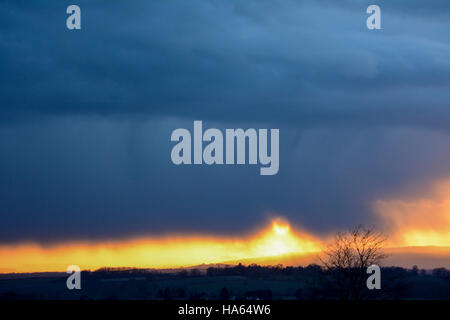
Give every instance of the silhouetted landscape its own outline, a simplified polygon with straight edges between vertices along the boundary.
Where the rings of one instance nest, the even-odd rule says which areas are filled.
[[[65,283],[68,275],[64,273],[18,274],[3,274],[0,278],[0,299],[18,300],[23,299],[44,299],[95,300],[99,299],[116,300],[139,300],[143,299],[164,300],[187,300],[191,299],[218,300],[312,300],[319,299],[340,300],[347,289],[339,286],[334,274],[315,264],[303,267],[264,266],[254,265],[245,266],[240,264],[235,266],[225,266],[183,269],[163,270],[116,268],[104,268],[94,271],[83,271],[81,276],[82,282],[82,290],[68,290]],[[369,290],[365,288],[361,295],[361,299],[450,299],[450,270],[443,268],[427,270],[417,268],[407,269],[399,267],[382,267],[381,290]]]

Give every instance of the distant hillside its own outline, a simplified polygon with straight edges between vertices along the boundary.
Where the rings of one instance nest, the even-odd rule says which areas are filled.
[[[252,264],[265,265],[276,265],[281,264],[284,266],[304,266],[312,264],[319,264],[320,262],[319,257],[319,253],[313,253],[309,254],[300,254],[302,255],[294,254],[289,254],[277,256],[267,257],[262,257],[229,261],[224,262],[224,264],[229,265],[235,265],[239,263],[246,265]]]
[[[396,248],[386,248],[385,250],[389,257],[382,263],[387,266],[395,266],[407,268],[410,268],[415,265],[423,269],[430,269],[442,267],[450,268],[450,247],[400,247]],[[248,259],[244,259],[233,261],[226,261],[224,264],[234,265],[240,263],[245,264],[274,265],[281,264],[285,266],[305,266],[311,264],[320,264],[320,253],[312,253],[299,255],[292,254],[273,257],[264,257]]]
[[[428,269],[438,268],[441,267],[450,268],[450,247],[429,247],[410,247],[390,248],[385,250],[389,256],[385,261],[384,265],[398,266],[406,268],[410,268],[416,264],[419,268]]]

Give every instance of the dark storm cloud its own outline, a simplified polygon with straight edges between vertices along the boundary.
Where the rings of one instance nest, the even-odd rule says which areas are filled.
[[[172,232],[232,233],[246,231],[261,224],[272,215],[280,215],[313,231],[324,232],[364,222],[376,222],[371,209],[371,201],[393,194],[405,186],[448,176],[450,172],[450,140],[448,134],[450,123],[450,75],[449,4],[445,1],[382,1],[382,31],[370,31],[365,28],[365,9],[371,2],[353,1],[252,1],[78,1],[82,9],[82,30],[72,32],[65,28],[66,4],[59,1],[1,1],[0,6],[0,228],[0,241],[36,240],[44,242],[65,239],[89,239]],[[280,173],[272,177],[260,177],[256,167],[218,166],[174,166],[170,161],[170,132],[176,128],[190,127],[195,119],[205,120],[205,127],[234,128],[281,128]]]
[[[450,44],[447,36],[449,13],[444,10],[427,20],[411,16],[408,12],[421,12],[424,5],[409,1],[402,6],[387,3],[383,15],[383,31],[371,32],[365,28],[365,5],[359,1],[347,1],[341,8],[327,1],[136,1],[131,4],[124,1],[82,1],[83,31],[71,32],[65,29],[65,4],[52,1],[34,2],[31,6],[9,1],[2,3],[1,18],[1,79],[2,112],[3,117],[33,114],[139,114],[180,115],[249,120],[254,118],[301,122],[346,120],[360,123],[364,115],[376,122],[391,121],[401,123],[421,122],[415,117],[427,114],[426,124],[450,120],[447,101],[450,97]],[[404,112],[405,107],[414,108],[415,114]],[[437,12],[437,6],[431,4],[428,11]]]
[[[33,240],[48,241],[63,239],[92,239],[174,232],[200,232],[210,234],[242,233],[265,224],[270,217],[279,216],[288,218],[290,222],[317,232],[324,232],[361,223],[375,223],[371,208],[372,201],[388,196],[407,185],[436,178],[450,172],[450,140],[446,134],[408,128],[364,128],[318,127],[304,130],[281,126],[280,171],[276,176],[268,177],[260,176],[258,166],[175,166],[170,163],[170,132],[175,127],[192,128],[192,121],[175,119],[121,122],[91,119],[61,119],[39,124],[0,128],[2,156],[0,160],[0,189],[2,208],[1,241]],[[205,127],[232,127],[233,123],[204,122]]]

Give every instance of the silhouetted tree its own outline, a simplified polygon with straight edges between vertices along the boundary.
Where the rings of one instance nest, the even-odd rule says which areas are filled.
[[[201,276],[201,273],[199,269],[193,268],[195,269],[191,269],[190,272],[190,276],[197,277],[197,276]]]
[[[181,277],[184,278],[188,276],[188,273],[186,269],[184,269],[182,270],[177,274]]]
[[[450,277],[450,271],[443,267],[439,268],[436,268],[432,270],[432,275],[439,278],[443,278]]]
[[[370,228],[365,228],[359,226],[349,231],[336,233],[334,240],[324,251],[325,258],[321,258],[326,270],[336,282],[339,290],[340,299],[361,299],[367,276],[366,272],[368,267],[373,264],[379,265],[386,256],[382,251],[385,239],[380,233]]]
[[[417,265],[414,265],[412,268],[411,273],[416,276],[419,274],[419,269]]]

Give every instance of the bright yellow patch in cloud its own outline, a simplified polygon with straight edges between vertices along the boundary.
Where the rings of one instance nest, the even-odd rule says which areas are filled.
[[[287,223],[276,221],[268,228],[262,232],[242,239],[236,238],[192,236],[168,236],[156,238],[150,238],[132,239],[121,241],[90,243],[83,242],[58,244],[50,247],[45,247],[35,244],[24,244],[0,246],[0,272],[23,272],[60,271],[64,272],[69,265],[77,265],[84,269],[95,269],[106,266],[115,267],[168,268],[205,264],[290,254],[304,254],[320,251],[320,242],[308,234],[295,232]]]
[[[450,183],[437,183],[429,196],[424,197],[403,199],[398,199],[386,201],[378,201],[375,205],[375,209],[386,223],[391,233],[389,237],[392,245],[401,246],[435,246],[450,247]]]

